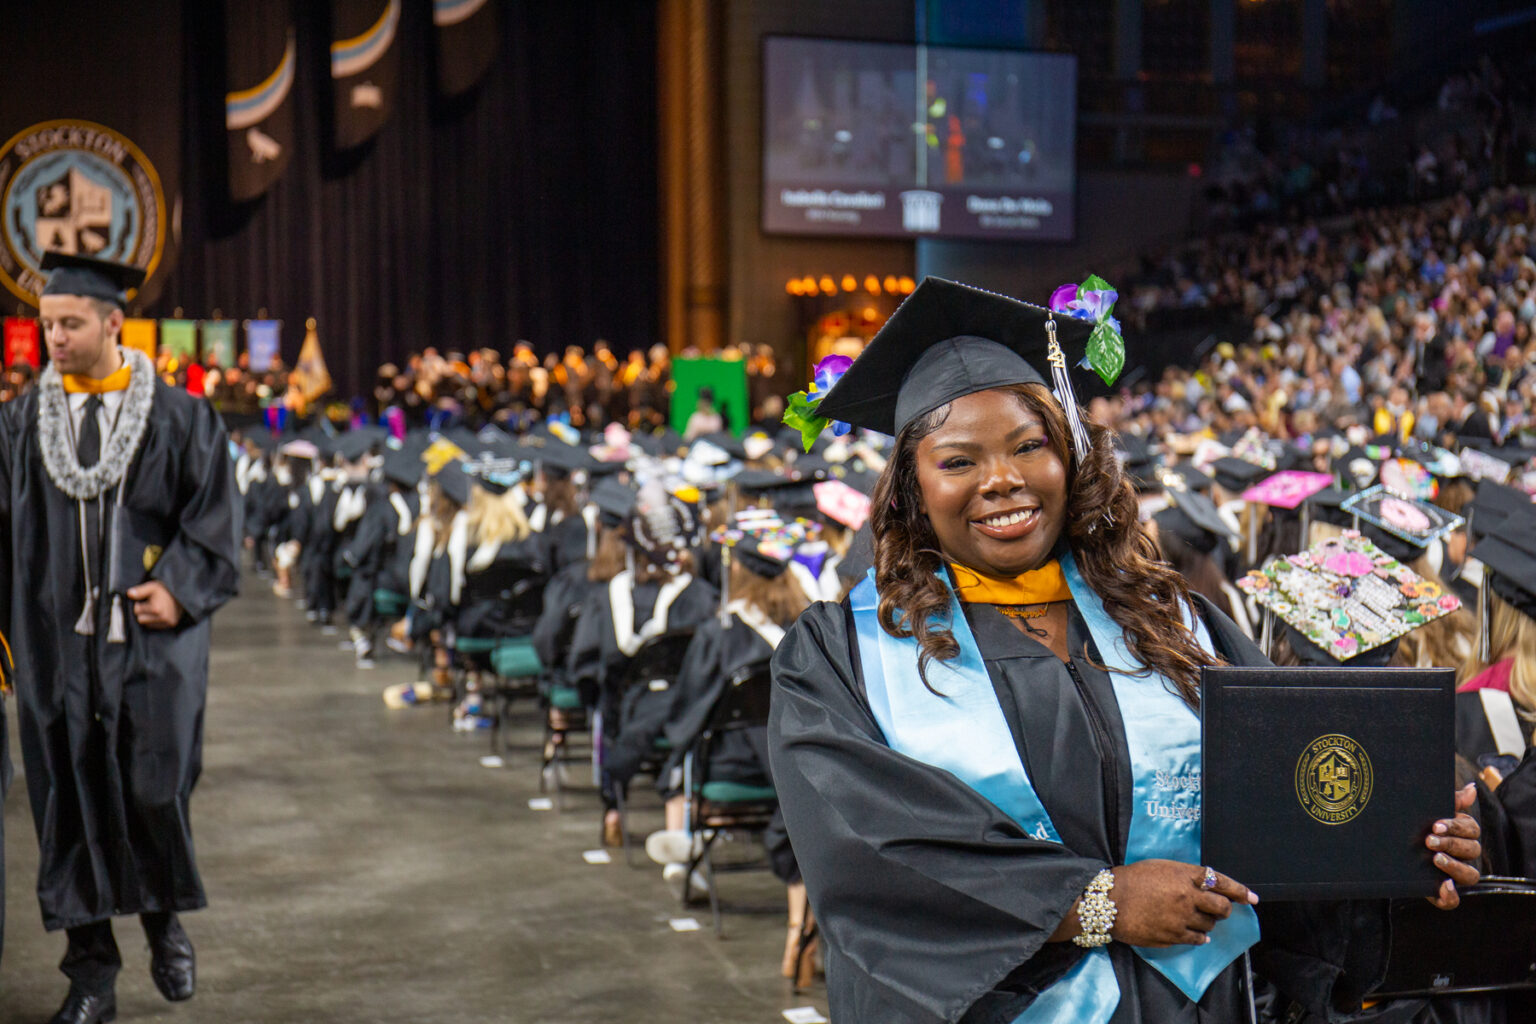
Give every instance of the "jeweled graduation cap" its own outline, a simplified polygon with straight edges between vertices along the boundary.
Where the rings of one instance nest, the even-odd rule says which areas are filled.
[[[139,267],[85,256],[49,251],[44,254],[39,266],[42,270],[51,272],[41,295],[74,295],[110,302],[123,309],[127,304],[127,292],[142,285],[146,276],[145,271]]]
[[[1077,417],[1077,404],[1066,372],[1081,359],[1097,323],[945,279],[928,277],[910,294],[860,354],[814,405],[815,416],[894,436],[911,421],[964,396],[989,389],[1026,383],[1050,384],[1072,422],[1074,450],[1085,451],[1088,438]]]

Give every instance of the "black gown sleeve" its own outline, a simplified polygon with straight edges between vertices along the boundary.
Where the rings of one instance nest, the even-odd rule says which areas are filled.
[[[1019,825],[955,776],[898,754],[886,745],[864,701],[850,644],[851,624],[844,606],[820,602],[803,615],[779,646],[773,659],[774,692],[768,738],[772,775],[817,918],[829,939],[829,995],[836,1020],[954,1022],[1009,975],[1044,952],[1052,969],[1034,976],[1036,985],[1047,986],[1075,964],[1082,951],[1046,941],[1105,862],[1027,836]]]
[[[212,406],[204,401],[194,401],[176,498],[179,515],[179,528],[150,574],[173,594],[191,622],[203,621],[238,592],[240,570],[239,497],[224,428]]]

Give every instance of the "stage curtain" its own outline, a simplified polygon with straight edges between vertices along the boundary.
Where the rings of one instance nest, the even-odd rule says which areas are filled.
[[[523,337],[545,352],[606,337],[619,351],[651,344],[657,337],[657,214],[654,5],[647,3],[499,1],[497,56],[477,88],[448,101],[438,95],[431,4],[402,2],[398,29],[399,89],[390,119],[370,142],[342,154],[330,149],[324,123],[330,100],[327,5],[300,3],[294,6],[299,63],[294,88],[295,149],[284,177],[256,202],[231,206],[225,186],[225,66],[218,46],[189,49],[187,165],[183,258],[153,312],[206,316],[216,307],[235,319],[265,315],[299,325],[316,316],[330,370],[343,394],[369,386],[377,366],[428,345],[464,350],[485,345],[505,349]],[[189,38],[223,39],[219,5],[191,2],[186,6]],[[284,358],[292,366],[299,336],[290,330],[284,339]]]

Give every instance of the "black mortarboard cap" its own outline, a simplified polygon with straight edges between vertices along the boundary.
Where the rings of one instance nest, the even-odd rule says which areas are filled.
[[[524,449],[524,457],[532,457],[538,460],[547,472],[552,471],[559,474],[569,474],[579,471],[589,471],[599,463],[586,449],[551,439],[539,449]]]
[[[404,488],[411,489],[416,488],[426,468],[418,455],[405,448],[387,450],[384,456],[382,469],[386,479]]]
[[[593,487],[590,494],[590,500],[597,507],[601,521],[607,526],[616,528],[627,522],[632,514],[636,501],[636,490],[610,477],[598,481]]]
[[[1217,459],[1212,465],[1216,482],[1230,492],[1239,493],[1258,482],[1262,478],[1270,475],[1272,471],[1235,457],[1228,456]]]
[[[445,496],[461,507],[467,504],[470,498],[472,483],[461,462],[457,460],[452,460],[444,465],[431,479],[442,491]]]
[[[1468,553],[1482,563],[1488,576],[1488,584],[1495,593],[1524,614],[1536,618],[1536,506],[1528,502],[1522,509],[1509,513],[1499,525],[1496,532],[1486,534]]]
[[[381,447],[388,437],[388,431],[381,427],[373,426],[362,426],[342,433],[333,441],[333,450],[348,462],[356,462],[376,448]]]
[[[113,303],[121,308],[127,305],[127,291],[140,287],[146,278],[145,271],[140,267],[89,257],[49,251],[44,253],[40,266],[42,270],[51,272],[41,295],[75,295]]]
[[[1080,359],[1093,323],[1066,316],[1054,316],[1046,309],[991,292],[939,278],[927,276],[902,303],[851,366],[816,406],[818,415],[893,436],[911,420],[966,395],[993,388],[1029,382],[1045,383],[1050,371],[1046,363],[1048,336],[1044,324],[1054,318],[1059,343],[1070,367]]]
[[[1215,549],[1219,538],[1216,533],[1198,524],[1176,505],[1171,505],[1156,513],[1153,517],[1158,526],[1160,534],[1165,533],[1172,534],[1197,551],[1207,555]]]
[[[1345,488],[1365,489],[1375,484],[1379,476],[1380,463],[1362,447],[1353,446],[1333,462],[1333,474]]]
[[[1209,494],[1201,491],[1169,489],[1167,493],[1174,506],[1197,528],[1215,537],[1225,537],[1236,538],[1236,534],[1228,523],[1222,519],[1214,502]]]
[[[760,538],[749,535],[731,547],[732,558],[738,560],[742,566],[757,575],[770,579],[776,578],[786,571],[793,556],[792,550],[786,555],[779,549],[770,544],[768,550],[763,549]]]
[[[1176,475],[1182,482],[1184,490],[1195,492],[1209,492],[1214,481],[1211,475],[1204,472],[1188,461],[1171,466],[1164,467],[1162,474]],[[1172,491],[1178,489],[1177,484],[1171,483],[1165,479],[1164,484],[1165,489]]]
[[[780,470],[745,470],[734,476],[733,481],[744,494],[764,494],[802,485],[803,479],[799,474]]]
[[[1493,531],[1498,530],[1509,517],[1526,513],[1533,507],[1530,496],[1516,488],[1486,479],[1478,482],[1475,497],[1468,507],[1467,512],[1469,534],[1474,542]]]

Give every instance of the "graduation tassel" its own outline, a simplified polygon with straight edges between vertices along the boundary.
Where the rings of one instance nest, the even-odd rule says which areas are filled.
[[[95,615],[97,588],[91,587],[86,589],[85,601],[79,618],[74,627],[75,634],[85,636],[92,636],[96,634],[95,621]]]
[[[1266,606],[1261,610],[1261,631],[1260,646],[1266,658],[1272,657],[1271,651],[1273,640],[1274,614],[1270,608]]]
[[[1478,606],[1479,640],[1478,656],[1482,664],[1487,665],[1491,659],[1491,630],[1490,626],[1491,614],[1490,602],[1488,594],[1488,575],[1486,568],[1478,587]]]
[[[1079,466],[1083,463],[1089,452],[1089,439],[1079,414],[1078,403],[1069,377],[1065,356],[1058,342],[1054,317],[1049,317],[1045,325],[1048,338],[1047,359],[1050,365],[1056,398],[1063,408],[1067,418],[1072,436],[1074,450]]]
[[[119,644],[126,643],[126,633],[121,594],[114,594],[110,611],[110,621],[108,639],[108,643]]]

